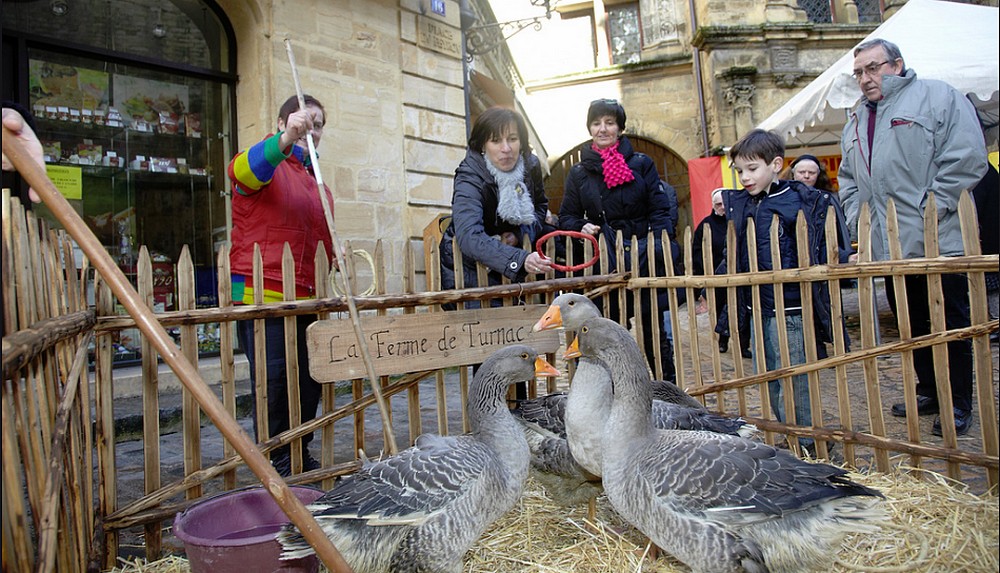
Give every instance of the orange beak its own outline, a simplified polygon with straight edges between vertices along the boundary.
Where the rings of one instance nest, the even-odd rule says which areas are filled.
[[[558,377],[561,373],[540,356],[537,356],[535,362],[535,375],[539,377]]]
[[[579,338],[575,337],[573,341],[567,349],[564,355],[564,359],[569,359],[581,357],[582,355],[579,348]]]
[[[556,305],[550,305],[550,306],[542,317],[534,324],[532,331],[537,332],[547,330],[555,329],[563,326],[561,318],[561,309]]]

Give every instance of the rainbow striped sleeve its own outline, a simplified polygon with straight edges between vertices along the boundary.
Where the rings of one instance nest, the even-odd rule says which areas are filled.
[[[279,141],[282,132],[278,132],[236,155],[230,163],[228,169],[228,173],[236,191],[243,195],[250,195],[256,193],[263,186],[270,182],[277,166],[291,154],[292,145],[288,154],[281,151]]]

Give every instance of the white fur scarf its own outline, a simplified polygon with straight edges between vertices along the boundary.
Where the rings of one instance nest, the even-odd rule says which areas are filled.
[[[529,225],[535,222],[534,202],[524,182],[524,162],[523,157],[519,156],[515,167],[509,171],[505,172],[496,168],[485,154],[483,156],[488,170],[497,182],[499,198],[497,212],[501,219],[509,223],[517,225]]]

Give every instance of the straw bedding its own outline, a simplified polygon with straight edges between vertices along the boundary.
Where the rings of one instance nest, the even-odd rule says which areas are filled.
[[[879,534],[849,537],[837,557],[835,572],[910,573],[984,572],[995,573],[999,567],[1000,508],[995,493],[978,496],[967,492],[964,486],[931,472],[921,472],[923,479],[917,479],[904,468],[894,474],[852,474],[853,479],[882,491],[886,495],[885,508],[891,517]],[[468,554],[465,573],[539,572],[608,573],[687,573],[688,568],[664,554],[653,562],[643,558],[648,550],[641,535],[617,517],[605,498],[597,500],[597,524],[587,522],[585,506],[569,508],[555,506],[538,483],[529,480],[524,495],[517,505],[489,529]],[[188,563],[180,557],[169,557],[155,562],[124,562],[113,571],[123,573],[188,573]]]

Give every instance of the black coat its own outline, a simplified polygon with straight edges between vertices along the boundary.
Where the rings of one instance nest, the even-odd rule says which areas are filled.
[[[832,206],[837,220],[839,262],[846,263],[851,252],[849,234],[839,201],[831,192],[818,190],[795,181],[781,181],[766,193],[752,196],[744,189],[725,190],[722,195],[727,219],[734,222],[737,244],[737,272],[749,272],[749,259],[746,229],[748,219],[755,219],[757,234],[754,247],[758,254],[758,270],[772,270],[770,254],[771,248],[769,237],[770,214],[763,216],[761,209],[766,202],[795,206],[783,213],[784,206],[776,209],[764,209],[764,212],[779,211],[780,236],[781,244],[781,269],[795,268],[799,266],[795,237],[795,218],[800,208],[804,214],[808,229],[809,265],[827,263],[825,226],[828,208]],[[819,341],[832,342],[832,326],[829,289],[826,281],[812,282],[813,310]],[[761,284],[760,295],[762,308],[756,312],[774,313],[773,286]],[[785,283],[783,288],[785,307],[800,305],[800,295],[797,283]],[[751,294],[750,287],[739,287],[738,298],[741,315],[750,309]],[[728,331],[728,321],[723,314],[715,331],[722,333]],[[727,262],[725,257],[717,270],[717,274],[725,274]],[[784,195],[790,201],[780,200],[779,192],[796,195]]]
[[[670,228],[670,210],[667,196],[660,184],[660,178],[651,157],[633,150],[627,137],[621,137],[618,149],[635,177],[633,181],[608,189],[604,181],[602,160],[600,154],[589,147],[583,149],[580,161],[571,168],[566,178],[564,195],[559,215],[559,227],[564,230],[580,231],[586,222],[601,226],[610,247],[614,245],[615,231],[621,231],[624,240],[629,241],[633,235],[643,241],[651,230],[657,242],[657,261],[661,261],[659,239],[662,231]],[[639,258],[645,265],[646,255],[642,251]]]
[[[452,239],[456,238],[463,257],[464,287],[478,286],[476,262],[480,262],[490,268],[489,285],[500,284],[502,275],[514,281],[523,280],[526,274],[523,269],[529,251],[501,243],[497,237],[505,232],[514,233],[519,239],[526,233],[535,240],[547,213],[548,201],[544,193],[540,164],[536,156],[530,154],[525,162],[524,181],[533,199],[535,210],[535,222],[531,225],[515,225],[502,220],[497,213],[499,198],[497,181],[489,172],[482,154],[470,150],[456,170],[452,206],[452,221],[443,234],[440,249],[441,257],[442,289],[455,289],[454,261]]]

